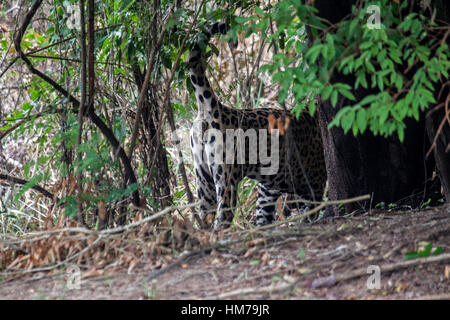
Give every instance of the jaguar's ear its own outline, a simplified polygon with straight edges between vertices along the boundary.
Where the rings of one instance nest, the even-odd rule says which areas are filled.
[[[269,134],[271,134],[273,129],[275,129],[275,125],[276,119],[274,115],[273,114],[269,114],[268,119],[268,130]]]
[[[278,118],[272,114],[269,114],[268,119],[268,130],[269,134],[271,134],[273,129],[277,129],[279,130],[279,134],[282,136],[285,134],[288,129],[290,122],[290,118],[288,117],[283,116]]]

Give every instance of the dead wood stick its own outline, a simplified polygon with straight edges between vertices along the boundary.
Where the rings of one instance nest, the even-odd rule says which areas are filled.
[[[443,262],[450,261],[450,253],[435,256],[405,261],[397,262],[399,263],[388,264],[380,266],[380,270],[382,273],[386,273],[414,266],[421,265],[429,264],[439,262]],[[316,279],[313,281],[312,286],[313,288],[326,287],[330,287],[338,283],[357,278],[364,276],[367,276],[367,268],[363,267],[347,273],[338,275],[333,275]]]
[[[221,294],[216,297],[218,299],[223,299],[238,296],[254,294],[272,294],[291,290],[297,283],[297,281],[293,281],[295,282],[290,282],[286,284],[276,286],[272,285],[259,288],[249,288],[239,289],[224,293]]]
[[[398,262],[399,263],[388,264],[380,266],[380,269],[382,273],[392,272],[393,271],[406,268],[413,266],[422,265],[439,262],[450,261],[450,253],[442,254],[437,256],[433,256],[425,258],[421,258],[417,259]],[[337,276],[336,278],[338,282],[347,280],[365,275],[367,275],[367,268],[361,268],[349,273]]]

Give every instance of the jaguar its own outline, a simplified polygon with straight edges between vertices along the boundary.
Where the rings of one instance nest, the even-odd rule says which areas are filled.
[[[237,201],[237,190],[239,182],[245,177],[256,180],[258,187],[256,205],[256,225],[261,226],[271,223],[277,219],[276,210],[276,201],[283,193],[311,200],[321,200],[326,182],[326,173],[322,141],[317,119],[306,112],[300,113],[299,117],[293,117],[288,110],[273,108],[238,109],[225,106],[219,101],[206,76],[205,47],[210,38],[216,34],[226,35],[231,28],[224,22],[215,22],[205,31],[199,33],[188,54],[188,64],[190,80],[195,91],[198,112],[190,131],[190,141],[194,162],[194,169],[196,177],[197,195],[200,202],[200,221],[205,228],[214,228],[220,229],[229,227],[232,222]],[[260,155],[263,147],[268,155],[273,158],[272,164],[265,159],[254,159],[254,155]],[[285,210],[282,215],[289,215]]]

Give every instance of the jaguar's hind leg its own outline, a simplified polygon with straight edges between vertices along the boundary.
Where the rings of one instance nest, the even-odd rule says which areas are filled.
[[[276,217],[276,202],[278,198],[281,194],[278,190],[270,190],[260,183],[258,186],[258,192],[256,212],[256,225],[261,226],[272,223]]]
[[[305,212],[309,210],[309,208],[302,200],[300,196],[293,194],[283,194],[281,197],[282,201],[281,202],[283,215],[285,218],[289,218],[292,214],[292,212],[301,213]]]

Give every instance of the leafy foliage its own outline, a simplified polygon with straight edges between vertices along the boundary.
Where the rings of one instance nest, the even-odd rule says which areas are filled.
[[[78,145],[79,124],[76,111],[69,99],[41,78],[28,72],[18,58],[14,45],[14,34],[0,32],[1,71],[7,76],[20,81],[19,102],[15,105],[7,102],[6,114],[0,109],[0,130],[12,130],[4,141],[20,141],[26,139],[31,142],[28,148],[36,157],[24,156],[23,176],[29,181],[15,196],[16,200],[37,184],[45,186],[60,186],[55,191],[69,216],[76,215],[79,198],[83,201],[86,211],[94,210],[102,200],[112,208],[138,189],[151,208],[158,210],[160,206],[159,199],[154,197],[154,186],[152,178],[158,176],[158,165],[154,165],[156,159],[149,159],[147,147],[151,142],[164,148],[166,128],[158,117],[163,112],[160,99],[165,95],[167,89],[173,91],[171,105],[176,120],[192,119],[194,104],[191,98],[188,103],[179,100],[179,93],[185,91],[187,50],[195,39],[192,35],[207,28],[212,20],[230,20],[237,8],[247,10],[253,3],[249,1],[205,1],[200,11],[199,4],[165,0],[150,5],[146,2],[129,0],[109,0],[95,3],[95,41],[94,45],[96,89],[94,101],[95,112],[112,132],[119,143],[126,150],[129,144],[139,93],[136,73],[145,74],[148,65],[153,62],[149,80],[157,110],[152,120],[160,128],[153,128],[155,136],[141,142],[131,160],[136,168],[138,182],[124,187],[121,165],[118,156],[104,136],[90,121],[85,121],[82,128],[82,143]],[[21,47],[33,65],[68,91],[75,98],[80,99],[81,92],[80,69],[81,56],[79,0],[56,0],[43,3],[22,38]],[[163,182],[176,187],[172,191],[172,202],[183,205],[187,200],[186,190],[178,187],[176,182],[182,183],[177,162],[169,160],[168,164],[172,166],[175,183],[171,181]],[[74,178],[78,173],[82,174],[81,198],[77,197],[78,189]],[[166,32],[162,37],[161,46],[155,44],[165,28]],[[173,68],[175,72],[172,81],[168,83],[168,76]],[[18,15],[14,23],[18,26],[23,18]],[[199,10],[197,22],[192,26],[193,18]],[[80,161],[75,155],[79,152],[83,155]],[[149,60],[154,49],[153,61]],[[23,72],[31,76],[21,77]],[[178,68],[173,67],[179,61]]]
[[[267,72],[280,87],[278,94],[279,102],[293,101],[296,115],[306,108],[312,115],[316,110],[318,100],[329,100],[335,106],[345,98],[348,105],[342,106],[331,124],[357,135],[369,131],[385,136],[396,133],[403,141],[406,118],[419,119],[422,111],[433,105],[439,81],[447,78],[450,67],[447,44],[434,37],[437,23],[422,13],[400,15],[407,2],[381,0],[382,24],[380,30],[367,29],[368,1],[353,7],[352,16],[334,25],[318,18],[316,9],[299,0],[282,0],[272,7],[260,8],[252,1],[205,1],[200,10],[200,3],[165,0],[150,5],[146,2],[129,0],[95,1],[95,66],[96,88],[94,107],[96,114],[110,128],[120,145],[127,151],[140,92],[134,75],[139,72],[145,74],[152,50],[156,49],[149,81],[155,94],[150,98],[161,104],[167,88],[171,92],[170,103],[176,123],[191,119],[195,108],[194,99],[180,99],[181,94],[191,87],[187,77],[187,50],[196,39],[193,35],[209,26],[212,21],[225,20],[234,26],[230,37],[260,35],[275,53],[272,62],[261,68],[261,72]],[[10,108],[1,111],[0,133],[11,130],[6,139],[16,142],[25,139],[30,148],[21,174],[29,181],[15,196],[16,200],[36,184],[64,186],[77,173],[82,172],[85,189],[82,198],[90,210],[101,200],[112,206],[138,189],[152,208],[159,209],[158,199],[152,193],[155,187],[147,177],[158,175],[158,167],[145,160],[148,156],[147,141],[142,141],[131,159],[139,183],[124,187],[120,161],[110,144],[91,122],[86,121],[82,128],[82,144],[77,143],[79,128],[77,113],[68,99],[40,78],[27,72],[14,47],[14,32],[0,33],[1,70],[7,77],[20,79],[18,103],[6,103]],[[80,70],[81,51],[79,18],[77,14],[78,0],[47,0],[25,32],[21,45],[31,63],[77,98],[81,93]],[[172,159],[168,159],[174,178],[166,182],[172,186],[170,198],[173,203],[182,204],[187,202],[187,191],[181,185],[186,179],[179,178],[179,165]],[[59,194],[70,216],[76,212],[76,188],[67,188]],[[150,138],[164,148],[166,141],[166,127],[162,122]],[[240,81],[236,81],[237,105],[244,107],[246,97],[242,94]],[[255,184],[243,184],[241,198],[249,198],[254,191]],[[355,81],[336,83],[331,80],[339,73]],[[165,106],[160,106],[152,121],[159,124]],[[218,49],[212,45],[207,48],[207,55],[217,54]],[[163,30],[167,30],[162,39],[160,47],[156,48],[156,41]],[[258,99],[264,88],[264,82],[257,82]],[[80,161],[74,156],[78,151],[84,155]],[[169,84],[168,77],[173,70],[175,75]],[[309,43],[308,32],[313,36],[315,42]],[[191,25],[198,10],[198,20]],[[16,16],[16,23],[20,23],[22,17]]]
[[[296,0],[285,0],[279,2],[270,13],[256,7],[254,16],[246,18],[237,17],[235,20],[238,26],[234,31],[244,31],[246,35],[258,32],[265,36],[266,41],[283,49],[274,58],[274,62],[265,66],[263,70],[269,72],[281,88],[278,101],[285,102],[291,91],[295,104],[294,111],[297,115],[306,108],[312,115],[316,109],[315,97],[319,97],[323,100],[330,100],[333,106],[337,106],[339,94],[351,104],[341,107],[329,127],[340,126],[345,132],[352,131],[355,136],[369,130],[376,134],[387,136],[396,133],[402,142],[404,138],[405,122],[407,118],[419,119],[420,113],[435,103],[434,93],[439,87],[439,81],[448,78],[450,63],[447,44],[433,35],[437,23],[420,13],[411,13],[404,17],[400,13],[408,6],[408,1],[402,1],[400,5],[395,1],[383,0],[379,2],[382,20],[380,29],[370,29],[367,24],[369,1],[363,1],[361,8],[353,6],[351,17],[333,25],[318,18],[316,9]],[[331,80],[337,73],[347,76],[354,75],[355,82],[331,84]],[[309,45],[305,28],[309,28],[315,41]],[[276,23],[276,31],[268,35],[271,20]]]

